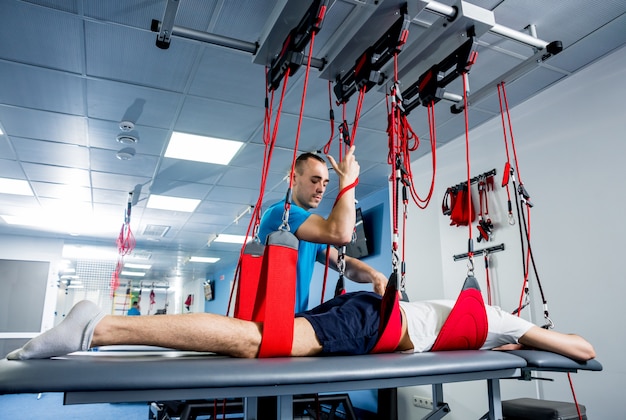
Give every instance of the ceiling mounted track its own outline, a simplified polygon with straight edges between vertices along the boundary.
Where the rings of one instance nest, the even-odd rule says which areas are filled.
[[[349,7],[350,11],[316,54],[321,54],[319,58],[311,57],[311,66],[320,70],[319,78],[345,83],[362,76],[355,73],[364,56],[369,62],[368,69],[375,72],[377,77],[360,82],[368,84],[368,89],[377,83],[382,91],[388,91],[393,80],[391,59],[384,62],[377,61],[372,50],[401,20],[409,20],[408,36],[403,45],[398,65],[398,77],[406,86],[413,85],[431,69],[466,44],[469,38],[479,39],[482,35],[489,33],[524,44],[533,49],[533,55],[513,69],[498,77],[490,84],[470,95],[470,101],[475,102],[492,91],[498,82],[514,80],[563,49],[560,41],[548,42],[536,37],[534,31],[527,33],[515,30],[496,23],[494,12],[460,0],[449,6],[435,1],[417,0],[408,1],[390,0],[362,1],[336,0],[326,13],[331,15],[338,4]],[[251,53],[253,62],[274,69],[277,84],[285,67],[298,65],[307,58],[301,52],[308,41],[307,34],[320,29],[319,11],[321,7],[326,8],[327,1],[306,2],[295,0],[279,0],[276,5],[262,32],[258,42],[248,42],[173,25],[180,0],[167,0],[165,12],[161,21],[153,20],[151,26],[153,31],[158,33],[156,43],[159,48],[168,49],[174,37],[180,37]],[[453,101],[452,112],[463,110],[458,95],[442,91],[440,99]]]

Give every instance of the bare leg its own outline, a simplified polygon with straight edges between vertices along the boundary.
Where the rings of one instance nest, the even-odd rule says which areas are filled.
[[[256,357],[261,337],[261,333],[259,325],[255,323],[208,313],[196,313],[181,315],[160,315],[133,317],[119,316],[105,316],[95,329],[91,346],[95,347],[105,345],[149,345],[184,350],[213,352],[238,357]]]
[[[262,324],[209,313],[202,313],[179,315],[159,315],[132,317],[104,315],[95,304],[84,300],[74,307],[64,322],[47,332],[33,339],[22,348],[11,353],[7,358],[14,359],[33,359],[60,356],[73,352],[106,345],[149,345],[182,350],[213,352],[231,356],[248,358],[257,357],[262,337]],[[318,354],[321,350],[321,346],[309,322],[303,318],[296,318],[294,322],[294,337],[292,349],[292,356],[304,356]]]
[[[212,352],[237,357],[253,358],[257,356],[262,336],[262,328],[260,324],[209,313],[198,313],[181,315],[160,315],[136,317],[114,316],[107,316],[96,326],[91,347],[106,345],[150,345],[183,350]],[[321,347],[310,324],[304,318],[296,318],[294,328],[293,356],[304,356],[319,353]]]

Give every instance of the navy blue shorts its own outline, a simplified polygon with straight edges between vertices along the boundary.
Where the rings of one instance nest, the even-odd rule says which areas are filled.
[[[330,355],[357,355],[369,353],[375,346],[379,336],[378,331],[380,320],[380,314],[381,296],[372,292],[353,292],[336,297],[311,310],[296,314],[296,317],[303,317],[310,322],[322,346],[322,353]]]

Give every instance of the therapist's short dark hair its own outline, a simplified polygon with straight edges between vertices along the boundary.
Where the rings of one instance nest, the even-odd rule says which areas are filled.
[[[311,152],[306,152],[301,154],[297,157],[295,166],[297,170],[301,173],[302,165],[309,159],[314,159],[326,165],[326,161],[319,155],[315,153]]]

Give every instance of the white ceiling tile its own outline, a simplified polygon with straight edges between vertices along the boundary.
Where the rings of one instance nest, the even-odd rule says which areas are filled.
[[[38,181],[65,184],[73,186],[81,186],[90,187],[91,185],[89,174],[89,171],[81,169],[29,163],[25,163],[22,165],[29,180],[34,181]]]
[[[66,200],[69,202],[79,201],[84,202],[91,202],[92,199],[91,194],[91,188],[78,186],[76,187],[63,184],[58,184],[42,182],[32,182],[31,185],[36,195],[39,197],[53,198],[62,200]]]
[[[2,105],[0,105],[0,119],[3,123],[4,128],[9,136],[46,140],[83,145],[87,145],[86,136],[86,120],[82,117],[23,108],[18,108]]]
[[[27,139],[13,136],[11,141],[20,161],[25,162],[45,164],[67,167],[71,167],[83,169],[89,169],[89,148],[82,146],[71,144]]]
[[[132,176],[102,172],[92,171],[91,174],[92,183],[94,188],[114,190],[132,192],[136,185],[145,185],[150,181],[150,177]]]
[[[152,126],[166,129],[170,127],[177,113],[178,105],[181,99],[180,95],[172,92],[162,91],[124,83],[100,80],[89,79],[87,86],[87,104],[89,117],[94,118],[119,122],[127,120],[139,125]]]
[[[116,157],[116,152],[112,150],[90,148],[90,166],[92,170],[102,172],[109,172],[119,174],[148,177],[152,177],[155,172],[158,159],[156,156],[148,155],[135,154],[135,156],[128,160],[121,160]],[[128,147],[124,145],[120,145],[120,149]]]
[[[25,2],[7,1],[1,1],[0,6],[0,57],[19,62],[40,65],[46,68],[60,69],[79,74],[83,73],[83,67],[84,59],[82,54],[83,22],[79,16],[29,4]]]
[[[131,83],[139,85],[157,87],[166,91],[183,92],[195,60],[200,51],[200,47],[194,43],[186,41],[178,42],[176,48],[164,50],[155,47],[156,34],[148,31],[139,31],[135,29],[122,26],[87,21],[85,25],[86,37],[86,49],[87,75]]]
[[[0,61],[0,79],[12,81],[4,84],[0,92],[0,103],[17,106],[61,113],[84,116],[85,112],[84,95],[84,80],[80,75],[65,73],[60,71],[20,64]]]

